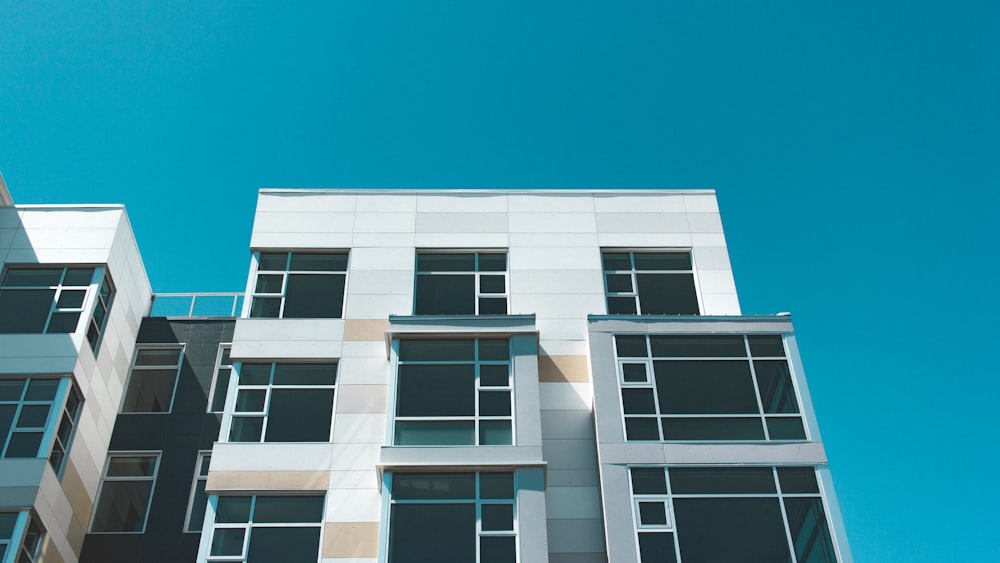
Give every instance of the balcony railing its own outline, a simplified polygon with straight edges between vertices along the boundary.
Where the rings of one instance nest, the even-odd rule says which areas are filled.
[[[238,317],[241,313],[243,302],[243,293],[159,293],[154,295],[149,316],[154,317]]]

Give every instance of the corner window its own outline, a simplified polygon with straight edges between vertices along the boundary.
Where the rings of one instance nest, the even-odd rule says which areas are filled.
[[[232,413],[228,442],[330,442],[337,369],[337,363],[253,363],[245,362],[239,365],[236,387],[235,405]]]
[[[505,315],[508,311],[508,295],[507,258],[506,252],[418,252],[416,271],[415,315]]]
[[[55,379],[25,378],[0,378],[0,458],[35,458],[48,456],[53,470],[60,475],[73,436],[81,405],[80,399],[69,378]],[[51,431],[58,423],[58,432]]]
[[[31,333],[36,334],[77,333],[82,327],[85,331],[92,350],[96,351],[106,323],[114,292],[113,284],[103,267],[19,267],[7,269],[0,284],[0,333]],[[81,325],[81,319],[87,319],[86,324]]]
[[[144,346],[137,349],[122,405],[122,413],[166,413],[170,412],[182,361],[183,346]]]
[[[341,318],[342,314],[348,257],[348,253],[260,252],[256,278],[249,317],[268,318]]]
[[[806,436],[797,395],[780,335],[619,335],[615,337],[626,440],[711,441],[805,440]]]
[[[609,251],[602,251],[608,314],[643,315],[696,315],[700,314],[690,252]]]
[[[324,500],[323,496],[222,496],[217,498],[214,522],[212,526],[208,562],[283,563],[314,563],[319,559],[320,536]]]
[[[426,561],[441,563],[468,563],[472,562],[513,563],[517,561],[517,513],[515,499],[514,473],[483,473],[394,473],[391,477],[389,525],[388,563],[420,563]]]
[[[232,362],[230,358],[231,344],[225,343],[220,345],[217,356],[213,377],[213,382],[208,400],[209,412],[220,413],[224,411],[228,388],[232,370]]]
[[[127,454],[111,453],[107,460],[90,530],[93,533],[143,533],[159,465],[159,453],[145,453]]]
[[[207,503],[206,486],[211,457],[211,451],[199,452],[196,461],[185,527],[185,532],[198,532],[202,530]]]
[[[402,340],[398,342],[398,365],[396,381],[396,400],[393,444],[398,445],[513,445],[512,391],[513,387],[510,357],[510,343],[508,339],[470,339],[466,340]]]
[[[641,563],[683,563],[687,561],[788,561],[794,563],[833,563],[837,561],[814,468],[810,467],[630,467],[633,512]]]
[[[82,400],[76,388],[67,380],[67,397],[62,410],[49,459],[50,464],[56,474],[61,477],[75,433],[80,413],[82,409]]]
[[[0,512],[0,561],[16,561],[20,563],[32,563],[40,560],[41,553],[45,538],[45,530],[33,515],[27,511],[19,512]]]

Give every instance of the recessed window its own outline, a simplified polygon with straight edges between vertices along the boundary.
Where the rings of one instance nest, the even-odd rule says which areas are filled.
[[[185,532],[200,532],[202,529],[207,501],[206,487],[207,479],[211,458],[211,452],[207,451],[203,452],[199,452],[196,461],[185,527]]]
[[[40,560],[41,553],[45,538],[45,530],[33,515],[27,511],[19,512],[0,512],[0,561],[13,561],[20,563],[32,563]]]
[[[114,293],[113,284],[103,267],[19,267],[7,269],[0,284],[0,333],[74,333],[85,329],[92,350],[97,350],[107,319]],[[81,319],[86,319],[87,323],[81,323]]]
[[[256,363],[244,362],[239,367],[236,385],[236,392],[229,433],[229,442],[329,442],[330,438],[337,371],[337,363]]]
[[[145,453],[127,454],[111,453],[108,458],[91,525],[91,533],[143,533],[159,464],[159,453]]]
[[[602,254],[608,313],[631,315],[698,315],[700,311],[695,286],[690,252],[638,251],[617,251],[605,250]]]
[[[63,397],[71,386],[68,379],[14,378],[0,379],[0,458],[31,458],[44,457],[49,454],[50,442],[43,440],[48,429],[55,425],[60,418],[60,413]],[[59,427],[66,439],[66,444],[58,444],[59,453],[53,450],[53,469],[58,473],[62,466],[65,449],[72,438],[75,418],[65,427]],[[79,396],[74,393],[74,407],[77,415],[79,408]]]
[[[631,467],[630,471],[633,509],[641,563],[716,561],[786,561],[836,563],[836,557],[814,469],[810,467],[676,467]]]
[[[780,335],[617,335],[615,340],[626,434],[627,440],[711,441],[806,440],[806,435],[796,392]]]
[[[212,526],[208,558],[208,562],[283,563],[315,563],[319,557],[319,544],[324,500],[322,496],[221,496],[217,499],[214,522]]]
[[[124,396],[122,406],[122,413],[165,413],[170,412],[183,356],[181,346],[144,346],[137,350]]]
[[[348,253],[261,252],[259,256],[256,278],[250,313],[250,317],[269,318],[342,318]]]
[[[513,387],[510,357],[510,343],[508,339],[483,339],[461,340],[399,340],[393,444],[398,445],[511,445],[513,441],[512,393]]]
[[[388,563],[419,563],[430,561],[437,563],[465,563],[476,562],[515,563],[517,559],[517,513],[515,499],[514,473],[393,473],[390,494]]]
[[[61,478],[76,431],[77,425],[82,407],[82,400],[76,388],[67,380],[66,384],[67,392],[66,400],[62,408],[52,448],[49,455],[49,462],[55,473]]]
[[[508,311],[509,284],[507,274],[507,256],[505,252],[421,252],[417,254],[415,305],[415,315],[506,315]]]
[[[232,370],[232,362],[230,358],[231,348],[231,343],[224,343],[220,345],[217,355],[213,378],[213,382],[208,402],[209,406],[209,412],[213,412],[220,413],[224,411],[228,388]]]

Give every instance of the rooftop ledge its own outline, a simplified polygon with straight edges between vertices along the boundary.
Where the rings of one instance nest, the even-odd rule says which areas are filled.
[[[413,195],[425,194],[446,195],[520,195],[524,194],[561,195],[666,195],[694,195],[715,194],[717,190],[710,188],[626,188],[582,189],[578,188],[564,189],[540,188],[485,188],[481,189],[471,188],[449,189],[393,188],[376,188],[370,189],[350,188],[261,188],[258,193],[282,195],[336,194],[353,195],[398,195],[402,194]]]
[[[785,314],[775,315],[706,316],[616,315],[592,315],[587,317],[591,332],[647,332],[708,333],[784,333],[789,334],[794,332],[790,315]]]

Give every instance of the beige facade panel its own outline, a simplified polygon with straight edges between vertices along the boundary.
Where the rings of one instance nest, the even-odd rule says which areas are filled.
[[[93,507],[93,499],[89,494],[72,460],[68,460],[64,469],[63,478],[61,484],[62,489],[72,508],[76,520],[82,525],[88,523]]]
[[[340,558],[378,557],[379,531],[379,522],[329,522],[325,525],[322,557]]]
[[[389,324],[387,319],[346,319],[344,322],[344,332],[343,336],[345,341],[384,341],[385,336],[385,332],[388,328]]]
[[[590,381],[587,355],[539,355],[538,363],[539,382],[573,382],[584,383]]]
[[[326,490],[329,485],[329,471],[209,471],[205,490],[212,492],[228,490],[310,490],[315,491]]]

